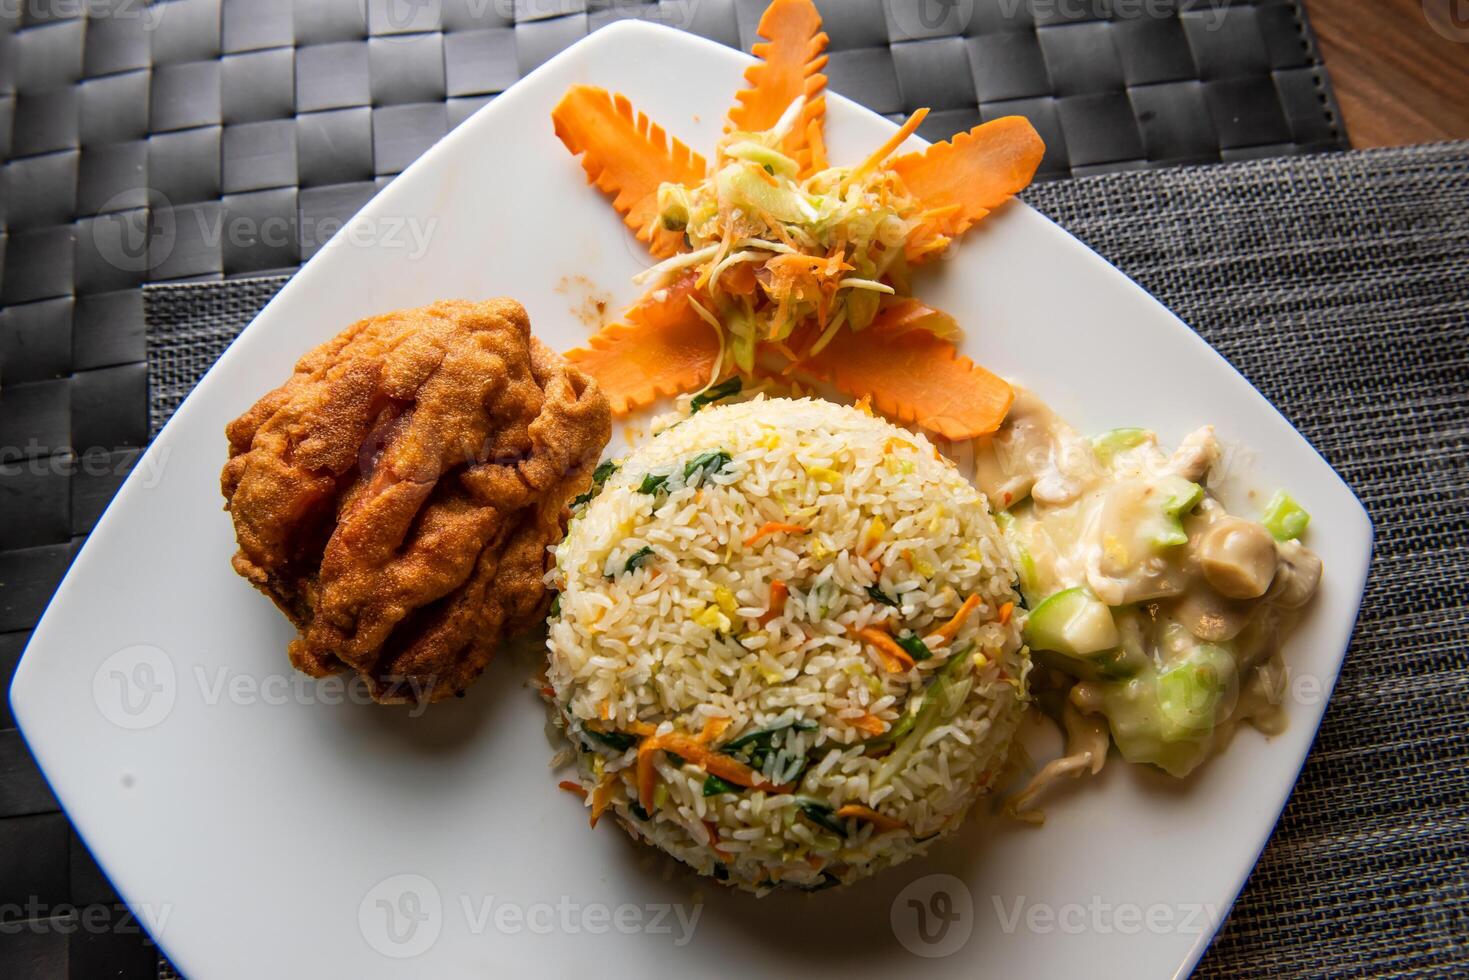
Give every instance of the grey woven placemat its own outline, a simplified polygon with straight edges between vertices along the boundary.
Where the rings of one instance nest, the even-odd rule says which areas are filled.
[[[1157,295],[1219,349],[1285,413],[1353,486],[1372,514],[1377,536],[1372,576],[1351,650],[1318,740],[1270,844],[1197,976],[1462,975],[1469,971],[1469,833],[1469,654],[1469,277],[1469,142],[1423,147],[1086,178],[1037,186],[1025,196]],[[146,289],[155,425],[284,279]]]

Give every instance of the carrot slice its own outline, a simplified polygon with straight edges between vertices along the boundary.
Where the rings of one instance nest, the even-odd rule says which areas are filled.
[[[998,614],[998,622],[1002,625],[1007,625],[1012,617],[1015,606],[1014,602],[1006,602],[999,607]]]
[[[610,804],[613,789],[617,776],[611,773],[607,773],[592,791],[591,798],[590,826],[594,829],[603,814]]]
[[[849,804],[836,809],[835,816],[842,818],[855,818],[871,823],[880,831],[889,831],[904,828],[906,823],[881,813],[871,808],[856,804]]]
[[[952,619],[934,631],[936,635],[940,635],[950,642],[954,640],[963,624],[982,602],[977,596],[971,595],[964,603]]]
[[[766,522],[753,534],[744,540],[743,544],[747,548],[753,547],[766,537],[781,533],[798,534],[806,534],[810,529],[800,525],[777,522]]]
[[[936,143],[922,151],[903,155],[888,165],[900,177],[921,208],[939,212],[928,223],[933,232],[951,237],[961,234],[989,212],[1029,185],[1044,155],[1045,145],[1027,118],[1011,115],[981,125],[946,142]]]
[[[660,301],[647,296],[624,314],[627,322],[608,325],[589,339],[587,347],[568,351],[566,358],[597,381],[615,413],[623,416],[661,397],[699,389],[709,379],[720,354],[720,340],[713,328],[692,308],[689,301],[690,283],[669,287]]]
[[[762,627],[783,614],[788,600],[789,590],[785,582],[777,579],[772,581],[770,588],[769,604],[767,610],[757,620],[758,624]]]
[[[864,713],[861,717],[849,720],[852,726],[870,735],[879,735],[886,731],[888,726],[883,720],[870,713]]]
[[[595,86],[573,85],[551,113],[556,134],[572,154],[584,154],[582,164],[590,183],[613,198],[611,202],[640,240],[648,242],[655,255],[669,255],[676,251],[682,238],[661,228],[657,220],[657,190],[664,181],[696,186],[708,173],[704,158],[676,139],[670,139],[664,130],[642,113],[635,111],[626,97]]]
[[[558,783],[559,788],[585,799],[587,795],[587,791],[579,784],[570,780],[563,780]]]
[[[769,41],[753,45],[752,53],[762,60],[745,71],[747,88],[736,93],[736,101],[727,118],[726,131],[760,132],[774,127],[785,111],[798,97],[805,96],[806,102],[795,124],[782,142],[782,150],[796,160],[804,173],[813,172],[813,154],[809,134],[813,121],[820,128],[825,108],[823,92],[827,79],[821,71],[829,59],[823,54],[829,37],[820,31],[821,17],[811,0],[774,0],[765,11],[758,26],[758,33]]]
[[[907,320],[892,322],[881,314],[871,327],[859,333],[842,329],[820,353],[802,361],[797,370],[829,383],[853,397],[870,396],[875,406],[890,417],[913,423],[956,442],[996,432],[1009,410],[1015,395],[1007,382],[959,354],[954,345]]]
[[[791,786],[773,784],[760,773],[741,761],[708,748],[703,737],[674,733],[645,739],[639,746],[637,761],[637,779],[640,802],[651,813],[657,774],[653,762],[656,751],[669,751],[698,767],[733,784],[749,788],[786,792]]]
[[[852,173],[853,179],[858,178],[879,166],[910,136],[915,132],[929,113],[929,108],[923,107],[917,110],[877,149],[870,154]]]
[[[879,654],[885,668],[891,673],[898,673],[913,667],[915,663],[911,655],[896,643],[889,634],[875,627],[867,627],[855,632],[856,637],[873,647]]]

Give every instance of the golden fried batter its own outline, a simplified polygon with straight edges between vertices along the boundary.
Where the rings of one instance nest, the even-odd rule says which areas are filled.
[[[319,677],[347,667],[361,673],[379,701],[433,701],[458,693],[483,671],[502,639],[533,624],[544,613],[547,548],[561,537],[568,500],[585,488],[611,433],[608,403],[592,381],[530,336],[527,312],[511,299],[482,302],[448,301],[362,320],[300,359],[291,378],[226,427],[231,453],[220,480],[239,543],[232,566],[275,602],[301,632],[288,651],[296,668]]]

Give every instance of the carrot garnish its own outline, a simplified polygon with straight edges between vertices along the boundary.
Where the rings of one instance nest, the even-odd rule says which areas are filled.
[[[789,594],[788,586],[782,580],[773,580],[770,587],[770,594],[768,606],[766,612],[761,615],[757,621],[762,628],[774,619],[783,615]]]
[[[835,812],[836,816],[842,818],[854,818],[871,823],[881,832],[896,830],[907,826],[904,822],[881,813],[871,808],[856,804],[849,804],[838,808]]]
[[[861,717],[850,719],[850,723],[853,727],[870,735],[879,735],[886,731],[888,726],[883,720],[870,713],[864,713]]]
[[[998,622],[1002,625],[1006,625],[1012,617],[1015,606],[1014,602],[1007,602],[1002,604],[998,611]]]
[[[776,522],[766,522],[756,532],[745,539],[743,543],[746,548],[753,547],[765,538],[773,535],[785,533],[800,535],[808,533],[809,528],[795,524]]]
[[[558,787],[561,789],[579,796],[585,800],[588,792],[579,784],[570,780],[563,780],[558,783]]]
[[[600,818],[610,804],[613,789],[617,776],[612,773],[606,773],[594,789],[591,795],[590,827],[595,828]]]
[[[933,632],[937,635],[943,636],[947,641],[952,642],[967,619],[981,605],[981,600],[976,596],[971,595],[962,605],[952,619]]]
[[[910,324],[886,327],[877,322],[861,333],[840,330],[825,349],[801,363],[798,372],[829,382],[852,397],[870,396],[879,410],[901,421],[911,422],[954,441],[965,440],[996,432],[1008,412],[1014,396],[1009,383],[960,355],[954,345]]]
[[[889,634],[875,627],[866,627],[856,631],[855,636],[870,645],[878,654],[885,669],[892,673],[899,673],[914,667],[915,663],[911,655],[895,642]]]
[[[699,389],[710,376],[720,355],[721,345],[717,331],[693,310],[689,299],[690,283],[686,280],[666,290],[661,299],[646,298],[625,312],[627,322],[608,325],[590,339],[587,347],[567,352],[567,359],[597,381],[615,413],[624,415],[661,397]]]
[[[824,113],[824,89],[827,77],[820,72],[829,59],[823,54],[828,41],[827,35],[820,31],[821,17],[811,0],[774,0],[765,11],[758,25],[758,32],[768,43],[756,43],[751,51],[760,61],[746,70],[745,77],[748,87],[736,93],[736,103],[729,113],[725,131],[759,132],[773,128],[796,99],[806,98],[799,117],[781,144],[782,150],[795,158],[804,170],[810,168],[812,156],[806,145],[813,122],[819,129]]]
[[[634,110],[626,97],[595,86],[573,85],[551,113],[556,134],[573,154],[584,154],[582,164],[590,183],[613,198],[613,204],[639,239],[649,243],[655,255],[672,255],[682,238],[661,229],[658,223],[657,191],[664,181],[694,186],[707,177],[707,162],[677,139],[670,140],[663,129],[643,114]]]
[[[904,141],[916,131],[928,114],[928,108],[918,108],[889,139],[851,172],[851,179],[855,180],[859,179],[882,164]]]
[[[806,136],[810,156],[803,176],[819,172],[828,168],[829,164],[825,147],[822,120],[818,118],[809,121],[806,128]]]
[[[945,237],[958,236],[986,214],[1029,185],[1043,157],[1046,147],[1030,122],[1023,117],[1009,116],[985,123],[946,142],[936,143],[924,150],[899,157],[888,165],[923,209],[944,209],[944,213],[930,220],[929,225]]]
[[[692,736],[676,732],[644,739],[638,748],[637,777],[639,797],[642,806],[651,812],[656,781],[655,752],[668,751],[718,777],[738,786],[782,792],[788,791],[791,786],[772,783],[757,771],[733,757],[721,754],[709,748],[703,735]],[[711,730],[706,725],[705,734]],[[728,720],[722,719],[727,727]]]

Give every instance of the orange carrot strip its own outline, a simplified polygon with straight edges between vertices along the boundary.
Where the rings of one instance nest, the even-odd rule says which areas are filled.
[[[639,746],[636,763],[636,783],[640,803],[646,812],[653,813],[657,773],[654,764],[654,757],[660,747],[656,736],[643,739]]]
[[[648,242],[655,255],[671,255],[682,238],[657,227],[657,190],[664,181],[696,186],[707,174],[706,160],[677,139],[670,140],[662,128],[634,109],[626,97],[595,86],[574,85],[551,112],[556,134],[572,154],[584,154],[582,165],[590,183],[613,198],[612,203],[641,241]]]
[[[999,607],[998,616],[998,622],[1002,625],[1006,625],[1012,617],[1015,606],[1014,602],[1006,602]]]
[[[617,778],[616,774],[606,773],[591,794],[590,825],[594,829],[603,814],[610,804],[613,787]]]
[[[824,139],[822,120],[818,118],[809,121],[806,128],[806,137],[809,150],[809,161],[801,176],[808,176],[828,168],[829,164]]]
[[[750,262],[741,262],[727,268],[721,273],[716,285],[725,291],[735,295],[753,295],[757,286],[757,280],[754,269],[754,264]]]
[[[716,717],[708,720],[698,738],[702,744],[707,744],[719,738],[732,722],[729,718]]]
[[[784,613],[789,593],[788,587],[782,580],[773,580],[770,587],[770,596],[767,610],[757,620],[758,624],[763,627],[771,621]]]
[[[811,0],[774,0],[765,11],[758,26],[758,33],[769,41],[753,45],[752,53],[761,61],[747,69],[744,76],[749,87],[738,92],[726,124],[726,131],[758,132],[772,128],[791,104],[803,94],[807,100],[796,123],[783,141],[781,149],[795,158],[805,172],[810,166],[812,155],[807,145],[809,131],[813,123],[819,128],[824,116],[824,89],[827,77],[820,70],[828,63],[824,51],[828,41],[827,35],[820,31],[821,17]]]
[[[864,713],[861,717],[849,720],[852,726],[871,735],[879,735],[886,731],[888,726],[883,720],[870,713]]]
[[[744,540],[743,544],[747,548],[752,547],[766,537],[781,533],[804,534],[808,532],[808,528],[800,525],[777,522],[766,522],[756,532]]]
[[[880,831],[889,831],[907,827],[904,822],[881,813],[871,808],[856,804],[849,804],[836,809],[835,815],[842,818],[855,818],[871,823]]]
[[[861,333],[842,329],[820,353],[801,362],[798,372],[830,383],[850,396],[871,396],[874,405],[885,414],[904,422],[911,422],[956,442],[996,432],[1008,412],[1014,396],[1010,384],[959,354],[955,346],[923,329],[888,327],[877,321]]]
[[[587,793],[584,787],[574,781],[564,780],[558,783],[558,787],[561,789],[579,796],[585,800]]]
[[[963,624],[982,602],[977,596],[971,595],[962,605],[952,619],[933,632],[942,636],[948,641],[952,643]]]
[[[856,631],[856,636],[873,647],[879,654],[885,668],[893,674],[912,668],[915,662],[911,656],[886,633],[876,627],[867,627]]]
[[[625,727],[628,732],[640,737],[645,737],[653,735],[656,731],[656,726],[650,724],[645,722],[635,720],[628,723]]]
[[[707,382],[719,357],[720,343],[716,332],[689,306],[690,281],[669,287],[661,302],[647,297],[625,312],[626,323],[611,324],[590,338],[587,347],[569,351],[565,357],[581,370],[593,377],[606,395],[614,413],[622,416],[665,396],[696,390]]]
[[[910,136],[915,132],[930,111],[925,107],[917,110],[879,147],[852,172],[852,178],[859,178],[876,168]]]
[[[1029,185],[1045,153],[1045,145],[1029,121],[1016,115],[987,122],[946,142],[936,143],[924,150],[899,157],[889,165],[922,209],[947,209],[925,223],[948,238],[962,233],[986,214]],[[955,204],[962,205],[956,210],[946,210]]]

